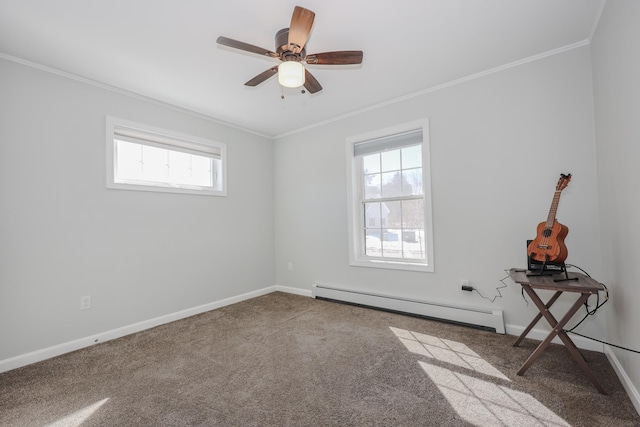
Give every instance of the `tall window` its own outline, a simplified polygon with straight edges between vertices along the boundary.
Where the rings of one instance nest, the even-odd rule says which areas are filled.
[[[426,121],[420,121],[348,139],[348,163],[350,171],[350,229],[351,265],[428,271],[433,271],[433,263],[431,221],[431,207],[428,154],[428,130]]]
[[[226,185],[224,177],[225,167],[225,145],[215,142],[178,134],[171,132],[120,120],[108,117],[107,122],[107,184],[109,188],[215,195],[226,195]]]

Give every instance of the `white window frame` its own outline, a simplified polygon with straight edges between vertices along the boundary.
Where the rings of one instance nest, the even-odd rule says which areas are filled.
[[[434,272],[432,209],[430,161],[429,128],[428,118],[406,123],[346,138],[348,206],[348,224],[350,265],[355,266],[427,272]],[[359,166],[358,159],[354,152],[356,144],[414,131],[422,130],[422,163],[424,202],[425,247],[426,255],[425,260],[414,260],[370,257],[365,254],[364,220],[366,221],[363,209],[364,192],[361,177],[362,171]]]
[[[227,161],[226,144],[138,123],[113,117],[106,116],[106,188],[113,189],[160,192],[218,196],[227,196]],[[202,155],[209,157],[219,158],[221,167],[212,169],[213,188],[193,185],[178,185],[147,181],[121,181],[116,179],[116,140],[121,135],[126,135],[119,139],[132,141],[139,144],[164,148],[169,150]]]

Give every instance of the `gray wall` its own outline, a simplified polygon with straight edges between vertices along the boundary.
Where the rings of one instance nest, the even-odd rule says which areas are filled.
[[[272,142],[195,116],[5,60],[0,60],[0,360],[274,285],[273,229]],[[105,116],[109,115],[228,144],[228,197],[216,197],[115,190],[105,188]],[[80,296],[92,296],[92,309],[80,312]]]
[[[640,194],[638,186],[640,182],[640,63],[640,2],[633,0],[618,0],[607,2],[592,43],[596,136],[597,142],[598,176],[603,252],[603,279],[609,286],[612,292],[611,302],[605,311],[608,317],[607,330],[610,342],[635,349],[640,351],[640,335],[637,328],[640,323],[640,286],[636,270],[640,257]],[[612,348],[617,359],[637,390],[640,385],[640,355]]]
[[[601,264],[590,55],[587,46],[384,106],[279,139],[275,147],[275,214],[277,284],[310,290],[315,281],[413,298],[504,309],[507,332],[519,333],[537,312],[533,304],[523,300],[519,286],[511,284],[493,304],[476,294],[460,291],[460,279],[467,279],[486,296],[493,298],[507,268],[526,266],[526,239],[535,237],[536,225],[546,219],[560,172],[572,172],[574,178],[562,195],[557,218],[570,229],[566,242],[569,254],[567,261],[585,268],[596,278],[601,275]],[[428,117],[430,122],[435,268],[435,273],[404,272],[350,266],[348,252],[345,138],[417,119]],[[582,325],[580,331],[602,339],[604,331],[603,315]],[[574,298],[563,297],[555,310],[562,313]],[[293,272],[287,269],[289,261],[293,263]]]

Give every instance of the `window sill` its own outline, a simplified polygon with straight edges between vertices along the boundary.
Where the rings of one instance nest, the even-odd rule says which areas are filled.
[[[374,268],[389,269],[409,271],[426,272],[434,272],[433,266],[428,265],[425,263],[401,261],[370,259],[352,259],[350,262],[350,266]]]
[[[170,193],[187,194],[209,196],[227,196],[226,191],[203,189],[198,189],[174,186],[141,185],[121,183],[107,183],[107,189],[127,190],[140,191],[157,192]]]

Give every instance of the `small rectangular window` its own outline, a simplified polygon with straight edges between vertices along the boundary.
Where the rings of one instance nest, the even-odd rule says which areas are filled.
[[[349,216],[351,265],[429,271],[433,271],[430,186],[429,181],[427,125],[426,120],[403,125],[348,139],[348,164],[350,172]]]
[[[226,148],[224,144],[172,132],[108,117],[107,122],[107,188],[213,195],[226,195],[225,169],[226,171]]]

